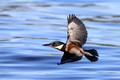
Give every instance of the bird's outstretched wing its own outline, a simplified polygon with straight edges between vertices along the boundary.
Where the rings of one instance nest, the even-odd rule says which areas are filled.
[[[64,55],[63,55],[60,63],[57,64],[63,64],[71,62],[74,62],[82,59],[82,56],[79,57],[73,54],[67,53],[69,52],[64,52]]]
[[[82,21],[79,19],[73,14],[72,14],[67,17],[68,23],[68,38],[67,42],[71,42],[70,41],[78,43],[80,46],[84,45],[86,42],[87,37],[87,33],[86,28]]]

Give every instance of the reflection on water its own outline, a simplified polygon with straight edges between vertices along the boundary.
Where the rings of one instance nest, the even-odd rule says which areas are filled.
[[[120,26],[120,20],[119,1],[111,1],[105,0],[107,1],[100,0],[96,1],[92,0],[93,1],[83,0],[78,0],[76,1],[72,0],[68,1],[68,0],[64,1],[58,0],[57,1],[51,0],[15,0],[3,1],[1,0],[0,11],[0,67],[0,80],[56,80],[67,80],[65,79],[74,80],[80,80],[78,79],[87,80],[120,80],[120,66],[119,68],[120,62],[120,41]],[[88,32],[88,37],[87,44],[83,47],[87,49],[91,49],[93,48],[98,50],[100,57],[99,56],[99,61],[94,63],[89,62],[88,60],[84,58],[80,61],[63,65],[57,65],[61,58],[63,53],[52,48],[42,46],[42,44],[51,42],[52,41],[57,40],[61,41],[66,42],[67,32],[67,22],[66,18],[68,14],[72,14],[70,13],[76,14],[85,24],[87,28]]]

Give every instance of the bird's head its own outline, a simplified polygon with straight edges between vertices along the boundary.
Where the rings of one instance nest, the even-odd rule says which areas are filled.
[[[43,44],[43,46],[49,46],[55,48],[59,50],[61,50],[64,45],[64,43],[59,41],[55,41],[47,44]]]

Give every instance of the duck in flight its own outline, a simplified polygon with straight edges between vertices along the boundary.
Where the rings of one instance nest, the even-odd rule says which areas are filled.
[[[86,50],[81,47],[86,43],[87,37],[87,31],[85,26],[82,21],[73,14],[72,14],[67,17],[68,23],[68,34],[66,43],[64,43],[60,41],[55,41],[48,44],[44,44],[43,46],[49,46],[57,49],[64,52],[63,56],[62,57],[61,62],[58,64],[63,64],[65,63],[77,61],[82,59],[82,56],[85,56],[89,61],[94,62],[98,60],[98,54],[96,50],[94,49]]]

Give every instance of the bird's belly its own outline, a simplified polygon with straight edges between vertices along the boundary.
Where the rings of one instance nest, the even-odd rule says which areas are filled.
[[[74,54],[77,56],[82,56],[83,55],[80,50],[76,49],[77,48],[72,48],[69,52],[69,53]]]

